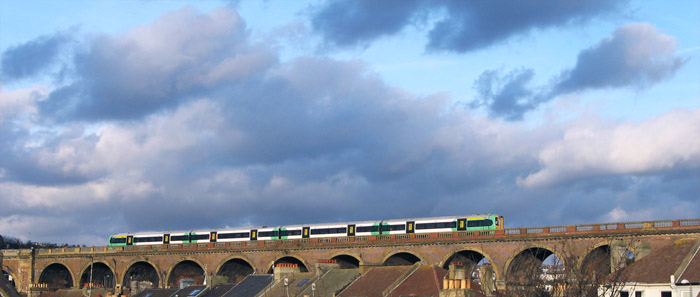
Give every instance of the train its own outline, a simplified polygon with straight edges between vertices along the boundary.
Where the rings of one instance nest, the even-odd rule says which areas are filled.
[[[502,216],[494,214],[487,214],[483,215],[467,215],[463,216],[371,221],[344,223],[336,223],[248,228],[240,228],[216,230],[169,232],[127,233],[112,235],[109,239],[109,246],[149,245],[199,243],[204,242],[225,242],[271,240],[363,236],[391,234],[431,233],[482,230],[496,230],[504,228],[504,220]]]

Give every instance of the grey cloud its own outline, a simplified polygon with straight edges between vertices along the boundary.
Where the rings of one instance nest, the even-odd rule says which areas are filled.
[[[319,8],[312,17],[312,27],[314,31],[321,33],[327,42],[339,46],[350,46],[365,45],[374,40],[381,37],[396,34],[409,24],[416,13],[425,7],[425,1],[403,1],[399,0],[381,1],[344,1],[329,1]]]
[[[42,113],[61,119],[78,118],[88,120],[113,119],[136,119],[165,108],[171,108],[189,99],[204,95],[218,86],[239,83],[263,73],[265,69],[277,62],[268,48],[248,45],[245,25],[236,12],[228,8],[219,8],[207,14],[199,14],[192,8],[184,8],[165,15],[153,24],[137,28],[123,36],[104,36],[93,39],[86,50],[75,55],[76,80],[70,85],[55,91],[46,102],[42,102]]]
[[[619,27],[610,37],[604,39],[594,46],[579,53],[575,67],[562,73],[561,77],[555,88],[558,93],[574,92],[594,88],[627,87],[644,88],[669,78],[687,61],[676,55],[677,46],[675,38],[664,34],[650,24],[644,23],[636,23]]]
[[[516,69],[503,76],[499,70],[490,70],[484,71],[474,83],[474,88],[477,92],[479,97],[470,104],[471,108],[486,107],[493,116],[504,118],[508,120],[522,120],[523,114],[536,108],[539,103],[534,92],[528,85],[534,76],[534,71],[531,69]]]
[[[0,77],[7,80],[16,80],[30,77],[38,74],[52,65],[56,62],[60,53],[61,49],[69,43],[72,39],[65,33],[60,32],[52,35],[42,36],[22,44],[11,47],[4,51],[0,60]]]
[[[553,100],[558,96],[590,89],[613,88],[624,88],[628,87],[640,89],[649,87],[673,76],[678,69],[687,61],[676,55],[677,46],[675,38],[662,33],[652,25],[644,23],[636,23],[618,27],[611,36],[603,39],[598,44],[579,53],[576,65],[571,69],[563,71],[559,76],[553,77],[548,85],[534,87],[528,86],[534,75],[534,71],[530,69],[516,69],[503,76],[500,70],[485,70],[473,84],[478,96],[471,104],[472,107],[486,107],[491,115],[509,120],[521,120],[526,112],[536,109],[540,104]]]
[[[460,52],[467,52],[483,48],[507,40],[513,36],[525,34],[533,30],[567,25],[574,22],[582,22],[609,12],[617,10],[625,1],[607,1],[603,0],[589,1],[564,1],[551,0],[547,1],[524,2],[520,1],[452,1],[446,2],[447,17],[436,24],[429,34],[430,40],[426,48],[433,50]]]
[[[67,128],[61,133],[56,135],[47,132],[41,133],[36,132],[32,135],[18,126],[13,126],[16,132],[8,133],[6,142],[13,144],[5,146],[2,151],[7,158],[0,158],[0,166],[5,169],[3,180],[12,182],[31,185],[46,186],[60,186],[82,184],[101,177],[103,173],[95,170],[83,170],[80,162],[85,161],[75,157],[80,152],[89,151],[93,149],[96,139],[92,137],[85,137],[82,133],[82,128],[77,127]],[[43,146],[27,148],[17,144],[30,142],[39,137],[43,139]]]
[[[572,23],[585,21],[620,9],[627,1],[542,1],[528,2],[494,1],[477,2],[467,1],[395,1],[363,2],[341,0],[329,2],[317,9],[312,16],[312,26],[314,31],[322,35],[326,42],[341,46],[349,46],[364,45],[381,37],[398,33],[406,26],[420,23],[430,14],[440,15],[444,11],[446,16],[432,27],[428,34],[429,41],[426,46],[428,50],[456,52],[461,53],[480,49],[505,41],[514,36],[525,34],[533,30],[568,25]]]

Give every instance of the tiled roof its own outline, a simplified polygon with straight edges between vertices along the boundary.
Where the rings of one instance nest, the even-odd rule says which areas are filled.
[[[273,285],[269,292],[266,292],[267,296],[287,296],[287,290],[290,296],[295,296],[310,285],[314,281],[316,277],[316,273],[305,272],[307,273],[296,273],[287,275],[282,277],[279,281],[280,282]],[[288,286],[286,287],[284,286],[283,281],[284,277],[288,279]]]
[[[221,284],[215,286],[209,290],[203,295],[200,296],[202,297],[221,297],[229,291],[236,285],[234,284]]]
[[[625,268],[623,272],[621,281],[629,282],[648,283],[670,283],[670,276],[674,274],[678,268],[682,266],[684,260],[691,252],[697,241],[685,239],[683,240],[678,240],[667,246],[651,253],[641,259],[637,260]],[[695,272],[699,267],[700,263],[690,263],[693,264],[687,268]],[[700,261],[700,259],[696,259],[692,262]]]
[[[178,289],[173,288],[171,289],[147,289],[140,292],[133,296],[134,297],[169,297],[176,293]]]
[[[388,266],[384,267],[376,267],[371,269],[338,295],[340,297],[355,297],[359,296],[366,297],[376,297],[381,296],[383,291],[387,289],[391,285],[406,273],[414,267],[412,266]]]
[[[176,297],[197,297],[204,294],[207,291],[208,287],[206,286],[188,286],[176,292],[173,296]]]
[[[315,291],[312,293],[311,285],[307,285],[297,296],[311,295],[320,296],[333,296],[340,290],[349,284],[360,275],[359,269],[332,269],[321,276],[321,278],[308,281],[316,284]]]
[[[409,276],[397,287],[387,296],[389,297],[412,296],[438,296],[440,289],[442,280],[448,271],[439,267],[430,265],[432,266],[422,266],[415,271]]]
[[[249,275],[239,283],[231,290],[224,294],[224,297],[254,297],[274,280],[272,275]]]

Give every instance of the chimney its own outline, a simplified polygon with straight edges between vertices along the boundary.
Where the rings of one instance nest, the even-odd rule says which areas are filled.
[[[278,280],[283,278],[283,277],[287,275],[296,274],[300,273],[300,269],[298,264],[290,263],[276,263],[273,271],[274,279],[274,280]]]
[[[331,259],[318,259],[316,265],[315,264],[316,272],[316,276],[320,277],[322,275],[328,271],[334,269],[338,269],[341,267],[340,266],[337,262],[337,260]]]
[[[448,274],[443,281],[443,288],[438,295],[441,297],[471,297],[475,296],[475,292],[471,288],[471,281],[467,272],[466,265],[461,262],[452,262],[449,266]]]

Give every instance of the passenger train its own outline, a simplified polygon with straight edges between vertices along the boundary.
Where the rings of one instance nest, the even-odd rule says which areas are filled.
[[[477,230],[495,230],[504,228],[504,221],[502,216],[491,214],[485,215],[473,215],[457,217],[445,217],[391,220],[305,225],[232,229],[160,233],[117,234],[109,237],[109,246],[143,245],[175,244],[206,242],[226,242],[312,238],[361,236],[390,234],[430,233]]]

